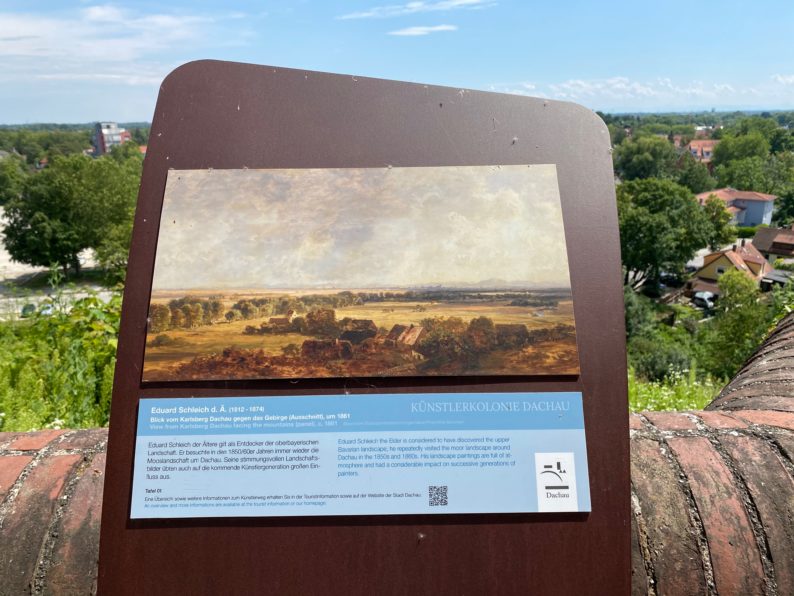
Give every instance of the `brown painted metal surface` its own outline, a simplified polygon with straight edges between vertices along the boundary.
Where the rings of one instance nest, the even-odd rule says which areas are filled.
[[[629,465],[625,351],[618,233],[608,131],[592,112],[569,103],[405,83],[205,60],[180,67],[163,82],[154,117],[137,210],[125,294],[112,410],[102,523],[99,589],[105,594],[407,594],[626,594],[630,588]],[[183,169],[426,166],[549,163],[557,165],[570,265],[581,369],[580,377],[535,377],[312,380],[295,383],[277,381],[140,386],[148,301],[167,168]],[[577,391],[583,392],[592,503],[592,514],[425,516],[134,521],[128,519],[137,402],[140,396],[262,395],[357,392],[411,392],[424,391]]]

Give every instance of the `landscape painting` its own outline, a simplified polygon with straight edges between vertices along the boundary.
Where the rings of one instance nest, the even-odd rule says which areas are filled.
[[[149,314],[143,381],[166,381],[484,375],[576,375],[579,371],[574,311],[557,175],[555,165],[242,170],[170,170],[167,179],[157,247]]]

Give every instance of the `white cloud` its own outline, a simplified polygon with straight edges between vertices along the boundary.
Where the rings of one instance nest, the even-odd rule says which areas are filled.
[[[675,81],[667,76],[645,81],[635,80],[622,76],[593,79],[569,79],[561,82],[496,84],[490,87],[492,91],[577,102],[593,109],[612,111],[661,111],[721,108],[726,109],[744,109],[757,108],[760,99],[765,106],[785,107],[794,104],[794,75],[773,75],[770,82],[755,85],[696,80],[685,82]]]
[[[414,1],[399,5],[376,6],[367,10],[343,15],[336,18],[344,20],[353,19],[378,18],[385,18],[429,12],[463,9],[480,9],[495,6],[496,2],[492,0],[440,0],[434,2]]]
[[[0,81],[31,79],[48,80],[86,80],[116,82],[122,80],[126,84],[157,85],[173,66],[157,62],[157,57],[165,51],[180,49],[205,37],[205,27],[213,20],[205,16],[161,13],[143,14],[109,5],[92,5],[59,17],[28,13],[0,13],[0,58],[4,66],[0,75]]]
[[[458,26],[450,25],[438,25],[436,26],[415,26],[389,32],[388,35],[401,36],[424,36],[435,32],[456,31]]]

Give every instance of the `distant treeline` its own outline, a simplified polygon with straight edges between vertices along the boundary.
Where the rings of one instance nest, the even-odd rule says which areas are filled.
[[[92,148],[92,137],[94,130],[94,125],[48,125],[43,124],[26,126],[0,126],[0,150],[19,155],[23,157],[28,165],[32,166],[44,158],[50,159],[56,156],[76,154]],[[130,132],[134,143],[138,145],[147,145],[150,130],[147,124],[139,126],[122,126]]]
[[[464,301],[507,301],[512,306],[554,308],[561,299],[570,298],[570,292],[554,291],[542,293],[524,291],[492,293],[450,290],[433,291],[379,292],[358,292],[344,291],[334,294],[309,294],[298,296],[266,297],[238,300],[230,309],[224,310],[221,296],[204,299],[187,296],[172,300],[166,304],[152,304],[149,313],[149,333],[161,333],[169,329],[181,329],[213,324],[224,320],[229,322],[283,316],[291,313],[302,314],[320,310],[330,310],[374,302],[441,302]]]

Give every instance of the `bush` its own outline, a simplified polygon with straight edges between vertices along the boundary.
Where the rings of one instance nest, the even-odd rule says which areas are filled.
[[[671,374],[687,370],[690,366],[691,355],[685,346],[668,341],[662,341],[658,335],[653,337],[638,337],[630,339],[628,347],[628,355],[629,363],[634,369],[639,377],[652,381],[661,381]]]
[[[67,307],[57,299],[51,301],[51,314],[42,314],[42,309],[23,320],[0,322],[0,431],[27,431],[41,428],[102,426],[107,424],[112,390],[121,302],[121,295],[116,292],[107,303],[95,296],[84,297]]]
[[[177,345],[181,343],[180,341],[166,334],[159,334],[153,339],[146,343],[148,347],[164,347]]]
[[[757,226],[737,226],[737,234],[739,238],[750,239],[754,237],[758,229],[768,227],[766,224],[761,224]]]

